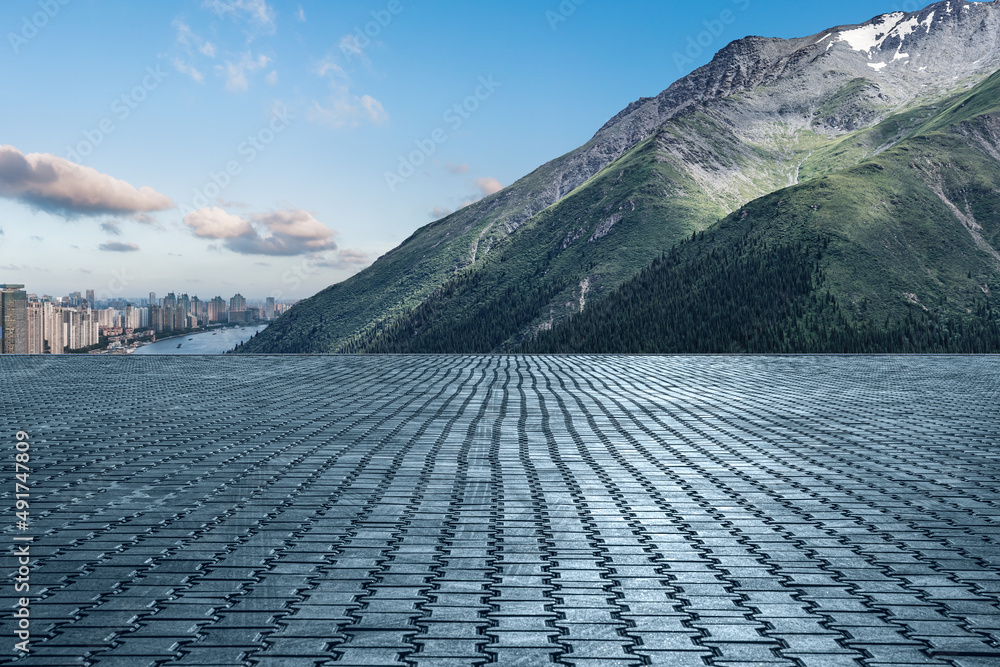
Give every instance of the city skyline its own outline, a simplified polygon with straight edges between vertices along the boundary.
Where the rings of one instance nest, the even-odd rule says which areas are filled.
[[[367,0],[346,6],[317,2],[268,2],[264,0],[198,0],[142,5],[120,1],[29,0],[0,5],[8,93],[23,102],[0,110],[6,133],[0,153],[0,280],[23,282],[39,293],[53,293],[84,278],[100,293],[139,295],[170,283],[178,292],[234,292],[299,300],[357,272],[432,220],[510,184],[549,160],[586,142],[601,124],[640,97],[657,94],[733,40],[751,33],[787,37],[811,34],[834,24],[910,7],[909,0],[856,0],[802,11],[800,3],[714,0],[697,6],[632,2],[609,4],[567,0],[453,7],[400,0]],[[127,57],[109,56],[103,46],[113,41]],[[30,177],[51,173],[55,182]]]
[[[108,350],[126,353],[162,333],[177,334],[215,326],[270,323],[291,305],[268,297],[259,302],[247,299],[238,292],[228,299],[217,296],[207,300],[184,293],[169,292],[159,299],[154,291],[132,303],[125,299],[99,300],[95,290],[75,291],[60,297],[26,292],[24,284],[0,282],[0,354],[59,354],[84,351],[101,352]]]
[[[208,301],[212,298],[225,298],[228,303],[230,297],[222,297],[226,292],[218,292],[212,297],[201,299],[198,294],[189,294],[177,290],[161,291],[152,291],[147,295],[122,295],[108,296],[93,289],[61,291],[56,289],[53,294],[31,289],[31,285],[8,280],[7,284],[21,284],[28,295],[43,299],[68,299],[72,304],[75,298],[80,302],[85,301],[91,304],[113,302],[129,302],[135,305],[147,305],[155,300],[159,301],[163,296],[172,295],[183,295]],[[270,300],[278,301],[274,296],[245,296],[239,290],[233,294],[244,298],[249,305],[261,305]],[[279,303],[293,304],[298,299],[288,299]],[[92,293],[93,299],[89,298]]]

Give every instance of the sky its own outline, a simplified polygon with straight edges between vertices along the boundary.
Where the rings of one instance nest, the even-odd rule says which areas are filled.
[[[424,225],[516,181],[539,166],[582,145],[609,119],[639,97],[654,96],[743,35],[800,37],[893,11],[920,9],[916,0],[847,0],[837,3],[804,3],[799,0],[514,0],[462,3],[427,0],[280,1],[276,0],[6,0],[0,4],[0,80],[6,101],[0,111],[0,283],[24,283],[28,292],[57,296],[93,288],[101,299],[177,292],[208,298],[240,292],[252,300],[272,296],[288,301],[309,296],[362,270]]]

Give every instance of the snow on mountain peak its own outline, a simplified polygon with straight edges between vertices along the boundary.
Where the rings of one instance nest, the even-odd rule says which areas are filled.
[[[871,59],[873,51],[880,50],[885,42],[891,37],[897,37],[901,43],[894,60],[908,56],[901,51],[903,43],[908,36],[916,32],[919,27],[925,27],[927,34],[931,29],[936,12],[931,12],[922,22],[915,14],[908,17],[904,12],[895,12],[882,15],[863,25],[837,33],[837,41],[844,41],[854,50],[867,53]]]

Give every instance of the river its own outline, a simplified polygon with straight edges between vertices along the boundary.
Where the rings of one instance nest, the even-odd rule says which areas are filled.
[[[181,337],[171,338],[140,347],[132,354],[145,355],[219,355],[231,350],[238,344],[247,340],[254,334],[264,329],[267,325],[226,329],[186,335]]]

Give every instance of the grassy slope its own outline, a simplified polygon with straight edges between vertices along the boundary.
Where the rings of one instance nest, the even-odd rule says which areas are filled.
[[[534,351],[774,351],[854,349],[913,350],[894,338],[915,317],[955,322],[978,313],[993,300],[989,290],[1000,276],[1000,166],[1000,72],[948,103],[934,117],[922,122],[917,134],[858,166],[765,196],[743,208],[647,271],[594,308],[525,347]],[[844,333],[853,326],[872,333],[864,345]],[[932,337],[925,340],[926,349],[964,349],[945,346]],[[732,282],[755,286],[747,293],[733,292]],[[712,337],[720,329],[730,332],[725,341]],[[712,269],[725,256],[726,272]],[[765,290],[766,302],[756,303],[760,296],[755,290]],[[705,328],[694,340],[684,337]],[[823,333],[847,338],[824,339]]]
[[[631,278],[661,252],[719,220],[741,204],[788,181],[788,166],[770,150],[739,141],[707,115],[694,114],[670,123],[556,205],[536,217],[475,270],[475,276],[458,276],[421,306],[374,336],[359,336],[343,349],[347,351],[442,351],[481,352],[504,349],[520,341],[524,335],[579,310],[581,300],[599,299]],[[707,171],[740,174],[726,193],[714,190],[679,165],[697,162]],[[604,236],[594,238],[595,230],[620,215]]]
[[[995,251],[1000,247],[1000,162],[977,138],[990,136],[996,145],[1000,104],[1000,71],[969,92],[957,97],[909,139],[853,168],[767,196],[749,207],[745,224],[756,222],[771,226],[776,234],[789,235],[804,227],[829,235],[833,241],[825,259],[830,288],[857,317],[862,315],[861,304],[867,300],[868,317],[902,316],[915,299],[926,307],[943,307],[957,313],[967,309],[974,298],[985,295],[982,287],[994,283],[999,268]],[[955,213],[956,208],[967,222],[981,228],[970,230]],[[723,225],[733,225],[734,217]]]

